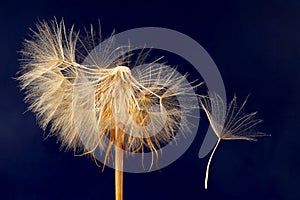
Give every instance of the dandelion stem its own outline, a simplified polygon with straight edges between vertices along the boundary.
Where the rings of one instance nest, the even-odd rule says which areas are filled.
[[[207,166],[206,170],[205,183],[205,189],[207,189],[208,182],[209,170],[211,161],[214,154],[221,140],[221,138],[219,138],[210,156]]]
[[[118,128],[116,128],[115,131],[115,143],[116,141],[115,150],[115,200],[123,200],[123,158],[124,140],[124,132]]]

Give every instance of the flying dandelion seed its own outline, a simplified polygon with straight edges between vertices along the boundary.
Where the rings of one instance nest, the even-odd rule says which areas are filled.
[[[202,108],[205,112],[208,118],[209,122],[211,126],[218,138],[218,140],[209,158],[206,170],[205,183],[205,190],[208,186],[208,180],[210,164],[213,156],[221,140],[241,140],[256,141],[258,137],[267,136],[267,134],[260,132],[256,132],[252,131],[253,127],[262,122],[262,119],[255,119],[256,112],[245,114],[242,112],[245,105],[247,101],[247,97],[240,107],[237,106],[236,96],[233,98],[227,107],[222,98],[218,94],[214,93],[209,93],[209,96],[200,98],[200,103]]]
[[[24,41],[24,48],[21,52],[23,65],[19,78],[21,89],[25,91],[25,101],[30,105],[29,109],[36,113],[38,124],[45,130],[49,125],[51,134],[57,136],[64,148],[73,150],[76,152],[81,151],[83,155],[89,154],[95,160],[95,150],[100,149],[105,155],[105,164],[110,161],[114,149],[115,187],[117,200],[123,199],[123,155],[125,151],[130,155],[140,152],[150,151],[156,158],[162,145],[176,139],[176,131],[180,128],[188,129],[189,123],[186,117],[195,106],[186,107],[179,105],[176,95],[186,96],[187,102],[190,95],[194,95],[193,88],[199,85],[192,87],[186,80],[186,75],[182,75],[173,68],[156,62],[132,69],[128,67],[131,54],[124,54],[124,48],[131,48],[114,45],[113,37],[109,38],[108,43],[96,51],[93,51],[97,44],[98,39],[92,26],[85,39],[79,38],[79,34],[74,31],[73,27],[69,30],[65,29],[64,21],[59,22],[55,19],[49,23],[43,22],[37,23],[37,31],[33,31],[32,39]],[[139,62],[143,61],[141,53]],[[149,166],[153,166],[154,158]]]

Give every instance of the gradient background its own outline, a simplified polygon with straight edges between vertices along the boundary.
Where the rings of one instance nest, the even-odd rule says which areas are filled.
[[[143,174],[124,174],[124,200],[146,199],[173,199],[177,200],[200,199],[300,199],[299,192],[300,181],[299,170],[300,108],[299,104],[300,100],[300,1],[295,0],[253,1],[198,1],[190,2],[186,1],[135,1],[108,1],[70,0],[20,1],[12,0],[0,3],[0,92],[0,199],[43,199],[93,199],[110,200],[114,199],[114,171],[108,168],[102,173],[88,157],[74,157],[72,152],[62,153],[54,137],[43,141],[43,132],[38,126],[31,112],[25,112],[27,106],[22,102],[23,97],[18,88],[14,77],[19,68],[17,51],[22,48],[22,42],[29,32],[28,28],[34,26],[38,19],[51,19],[64,17],[67,25],[76,24],[77,29],[92,24],[97,25],[97,19],[101,20],[104,36],[108,36],[115,27],[117,33],[132,28],[148,26],[165,27],[179,31],[193,38],[205,48],[217,65],[222,75],[228,96],[231,98],[234,92],[242,99],[251,93],[246,109],[250,111],[259,110],[259,115],[264,121],[259,130],[271,133],[272,137],[264,138],[255,143],[243,141],[222,142],[213,159],[208,190],[204,191],[204,181],[205,169],[208,158],[199,159],[198,154],[207,126],[207,121],[204,116],[196,139],[190,148],[179,160],[160,171]]]

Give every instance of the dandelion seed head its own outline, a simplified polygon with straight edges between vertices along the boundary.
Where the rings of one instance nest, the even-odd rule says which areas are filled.
[[[180,74],[175,68],[155,62],[148,64],[143,64],[138,61],[133,65],[129,61],[132,53],[125,53],[131,46],[119,46],[115,44],[113,35],[103,43],[97,44],[98,37],[96,36],[92,27],[87,33],[89,38],[87,42],[74,31],[74,25],[70,30],[66,29],[63,20],[59,22],[55,19],[49,23],[42,21],[37,26],[37,31],[32,32],[32,38],[24,41],[24,48],[21,52],[22,56],[22,69],[19,78],[21,88],[26,94],[25,100],[29,105],[29,109],[36,113],[38,122],[43,129],[50,127],[50,134],[58,137],[63,147],[94,156],[95,151],[98,147],[104,152],[108,161],[111,153],[112,146],[116,144],[117,139],[115,133],[117,129],[122,131],[123,144],[122,149],[130,154],[148,151],[157,154],[162,145],[176,139],[176,132],[180,129],[184,129],[188,132],[190,124],[187,117],[195,107],[195,103],[189,104],[194,94],[193,86],[186,80],[187,75]],[[184,99],[185,103],[181,105],[178,98]]]

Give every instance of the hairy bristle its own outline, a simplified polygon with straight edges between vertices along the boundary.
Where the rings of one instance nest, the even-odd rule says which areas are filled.
[[[206,168],[205,185],[206,190],[208,186],[208,180],[210,164],[213,156],[221,140],[241,140],[256,141],[256,137],[268,136],[264,133],[260,132],[256,132],[251,129],[263,121],[259,119],[255,119],[256,112],[248,114],[243,114],[243,109],[247,101],[247,97],[239,108],[237,104],[237,100],[235,96],[229,103],[228,108],[225,102],[218,94],[209,91],[209,95],[200,98],[200,103],[202,108],[205,112],[208,118],[209,122],[211,126],[218,138],[217,142],[209,158],[208,163]]]
[[[256,140],[255,137],[265,136],[265,133],[257,132],[253,131],[253,128],[263,120],[259,119],[255,119],[256,111],[246,115],[243,111],[245,105],[247,101],[247,97],[240,107],[238,107],[237,102],[237,98],[235,97],[231,100],[227,108],[227,106],[222,98],[218,94],[214,93],[209,93],[209,96],[200,99],[202,109],[204,110],[214,131],[219,138],[227,140],[241,139],[246,140]]]

